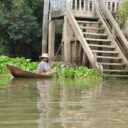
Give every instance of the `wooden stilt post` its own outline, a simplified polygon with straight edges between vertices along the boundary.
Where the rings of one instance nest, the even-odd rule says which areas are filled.
[[[82,61],[81,62],[82,56],[81,58],[82,52],[82,47],[80,43],[79,42],[78,53],[79,56],[78,61],[78,65],[81,65]]]
[[[49,57],[51,61],[54,60],[54,56],[55,42],[55,22],[53,19],[49,24],[49,38],[48,43],[49,41],[48,45],[48,49]]]
[[[75,39],[74,50],[74,64],[77,64],[78,54],[78,43]]]
[[[48,19],[49,15],[48,17],[49,13],[49,0],[44,0],[44,9],[43,22],[42,36],[42,53],[44,53],[48,52],[48,47],[47,49],[48,44],[47,42],[48,38],[47,40],[48,36],[48,22],[49,20]]]
[[[83,65],[84,67],[87,63],[87,56],[85,52],[83,52],[82,66]]]
[[[64,61],[64,43],[62,39],[62,43],[61,52],[61,61]]]
[[[69,25],[67,17],[65,15],[64,20],[63,34],[64,48],[64,58],[66,62],[70,62],[71,59],[70,54],[70,32],[69,34],[70,25]]]

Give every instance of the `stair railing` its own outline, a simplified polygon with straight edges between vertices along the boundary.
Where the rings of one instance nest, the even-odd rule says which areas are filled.
[[[103,17],[106,21],[108,27],[110,31],[114,38],[121,50],[124,54],[128,61],[128,42],[126,38],[121,30],[118,25],[114,18],[109,10],[106,6],[103,0],[97,0],[98,5],[100,10],[102,13],[104,17]]]
[[[94,1],[92,0],[70,0],[72,1],[71,8],[73,10],[82,10],[86,12],[87,11],[94,11]]]

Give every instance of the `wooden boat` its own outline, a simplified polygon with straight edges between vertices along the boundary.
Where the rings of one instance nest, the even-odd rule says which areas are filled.
[[[51,78],[53,75],[54,74],[57,72],[53,72],[49,74],[42,74],[30,71],[25,70],[20,68],[16,66],[11,64],[8,64],[6,65],[10,72],[14,77],[27,78]]]

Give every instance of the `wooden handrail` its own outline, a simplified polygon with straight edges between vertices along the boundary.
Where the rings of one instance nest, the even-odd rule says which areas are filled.
[[[92,66],[95,70],[99,71],[99,66],[95,58],[95,56],[92,52],[89,46],[88,45],[87,41],[86,41],[80,28],[78,25],[78,23],[77,23],[75,18],[69,9],[66,13],[66,15],[70,24],[72,27],[72,28],[74,31],[77,38],[80,42],[84,50],[84,51],[88,57]]]
[[[103,14],[106,19],[107,23],[109,24],[109,28],[112,34],[114,32],[116,42],[117,40],[118,45],[122,51],[125,55],[128,60],[128,42],[123,33],[119,27],[117,23],[109,10],[106,6],[103,0],[97,0],[99,7]]]
[[[119,52],[122,57],[122,58],[127,65],[128,63],[128,61],[125,56],[124,53],[123,53],[118,45],[118,44],[115,40],[115,39],[110,30],[111,30],[111,26],[109,26],[109,25],[106,18],[104,16],[99,8],[99,6],[97,5],[95,5],[95,11],[97,15],[99,18],[99,19],[102,23],[105,28],[106,31],[109,37],[116,47],[116,48]]]

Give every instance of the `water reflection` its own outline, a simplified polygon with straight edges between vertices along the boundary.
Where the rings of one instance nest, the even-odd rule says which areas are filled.
[[[0,87],[5,87],[1,89],[0,90],[0,128],[37,128],[37,123],[36,121],[39,117],[39,113],[37,108],[36,99],[37,94],[36,89],[36,84],[31,82],[30,83],[24,80],[15,79],[10,82],[6,86],[0,85]]]
[[[38,101],[37,106],[38,104],[38,109],[39,109],[41,113],[40,114],[39,124],[39,128],[43,128],[41,127],[48,128],[59,128],[63,127],[61,125],[60,117],[61,119],[60,114],[59,116],[61,110],[60,105],[60,85],[59,87],[56,81],[42,80],[44,81],[37,81],[37,86],[40,96],[39,98],[38,96]]]
[[[8,83],[8,87],[3,89],[3,91],[0,90],[0,128],[59,128],[80,128],[78,127],[85,128],[128,128],[128,96],[127,98],[128,92],[128,81],[114,81],[80,80],[55,80],[43,79],[45,80],[39,79],[14,79]]]
[[[42,113],[40,114],[39,127],[40,128],[45,124],[45,128],[53,128],[58,127],[56,128],[77,127],[79,124],[80,126],[82,121],[83,123],[84,125],[85,123],[85,119],[83,117],[83,111],[86,104],[85,105],[86,98],[90,98],[90,97],[95,99],[96,95],[97,92],[99,96],[102,88],[102,84],[95,86],[91,86],[89,81],[82,82],[78,81],[67,80],[65,81],[49,81],[45,80],[43,81],[39,81],[38,80],[37,85],[40,95],[40,97],[38,103],[38,107],[41,111]],[[96,84],[96,81],[91,81],[93,82],[92,85]],[[90,89],[91,89],[89,92],[87,91]]]

